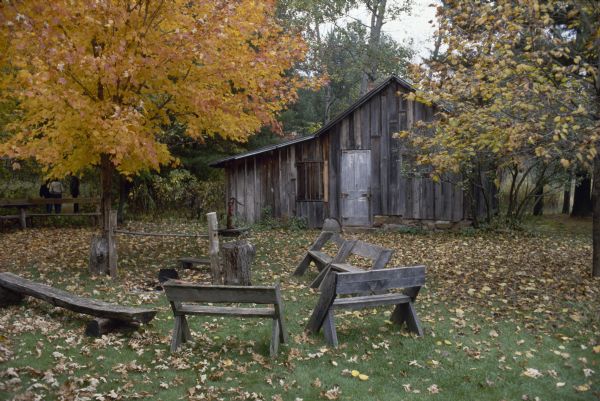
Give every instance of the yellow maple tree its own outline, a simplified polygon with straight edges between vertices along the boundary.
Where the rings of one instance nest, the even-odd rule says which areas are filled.
[[[43,2],[32,0],[10,0],[0,3],[0,100],[17,101],[18,107],[14,122],[8,126],[11,134],[0,146],[0,154],[16,159],[33,158],[42,165],[45,173],[57,177],[80,172],[90,166],[103,165],[103,170],[115,168],[124,175],[131,175],[143,170],[155,169],[173,160],[165,144],[161,142],[162,126],[174,120],[185,125],[187,134],[201,141],[204,137],[218,135],[227,139],[243,141],[265,124],[276,124],[275,116],[296,96],[297,89],[312,84],[307,80],[286,72],[305,55],[305,44],[298,35],[286,34],[274,16],[275,1],[238,0],[234,1],[140,0],[100,0],[96,1],[56,0]]]

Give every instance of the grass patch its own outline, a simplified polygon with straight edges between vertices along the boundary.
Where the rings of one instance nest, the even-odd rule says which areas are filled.
[[[255,285],[281,281],[291,342],[281,346],[278,358],[269,360],[270,320],[191,316],[189,320],[195,341],[174,354],[168,353],[173,318],[163,293],[153,291],[159,267],[174,267],[178,256],[199,256],[207,248],[202,239],[119,237],[120,279],[115,283],[108,279],[90,277],[86,271],[88,246],[93,230],[82,226],[11,232],[0,237],[0,264],[10,271],[81,294],[130,305],[152,305],[160,310],[155,321],[135,332],[111,334],[96,340],[82,336],[87,318],[33,299],[6,309],[0,319],[0,399],[154,399],[309,400],[328,399],[351,400],[536,400],[592,400],[598,397],[599,354],[593,352],[600,336],[598,311],[598,282],[588,278],[591,251],[589,237],[539,230],[540,234],[471,232],[467,235],[440,233],[422,235],[382,232],[356,234],[358,238],[395,249],[393,265],[425,264],[428,268],[428,282],[416,304],[426,335],[418,339],[388,322],[390,307],[336,314],[340,348],[328,348],[322,336],[304,336],[303,328],[319,295],[307,286],[317,274],[313,268],[303,277],[291,277],[295,265],[319,232],[302,230],[254,229],[248,238],[258,249],[252,272]],[[201,223],[172,220],[130,223],[127,228],[148,231],[195,232],[203,230]],[[192,281],[208,281],[208,272],[180,271],[182,278]],[[369,377],[364,382],[350,374],[354,369]]]

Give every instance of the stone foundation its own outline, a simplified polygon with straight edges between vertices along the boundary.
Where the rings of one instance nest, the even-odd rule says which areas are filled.
[[[401,216],[384,216],[379,215],[374,216],[373,227],[381,228],[392,231],[396,230],[415,229],[420,229],[433,231],[438,230],[459,230],[466,227],[470,227],[473,223],[469,220],[465,220],[453,222],[454,221],[438,220],[412,219],[406,219]]]

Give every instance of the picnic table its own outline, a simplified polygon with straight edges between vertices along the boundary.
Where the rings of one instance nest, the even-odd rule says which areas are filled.
[[[33,198],[11,199],[0,199],[0,208],[9,208],[18,209],[19,214],[0,215],[0,221],[15,219],[19,220],[21,228],[24,229],[27,227],[27,218],[36,217],[59,216],[91,216],[95,218],[101,215],[98,210],[100,198],[88,197],[76,198]],[[97,206],[95,212],[61,213],[57,214],[47,213],[29,213],[28,209],[40,206],[59,204],[71,204],[69,203],[88,204],[94,204]]]

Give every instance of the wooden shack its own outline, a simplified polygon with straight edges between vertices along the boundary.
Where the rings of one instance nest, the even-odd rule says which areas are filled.
[[[236,216],[250,223],[257,222],[267,214],[276,218],[295,217],[305,219],[309,227],[320,227],[324,219],[330,217],[338,219],[343,225],[367,227],[387,223],[426,222],[439,225],[470,220],[472,207],[467,207],[462,188],[449,181],[435,183],[423,168],[414,164],[414,150],[407,146],[406,140],[393,138],[393,133],[412,128],[417,120],[429,121],[434,118],[435,107],[406,99],[404,95],[414,90],[406,81],[396,76],[391,76],[359,99],[345,111],[312,135],[295,139],[226,158],[213,163],[213,167],[225,168],[227,199],[236,198]],[[482,200],[475,199],[477,214],[486,212]]]

